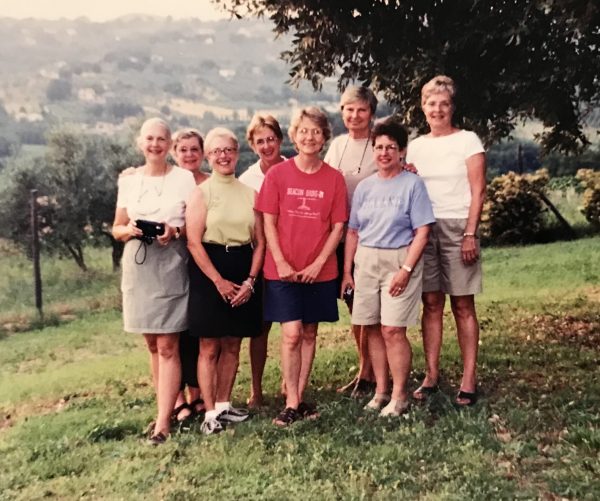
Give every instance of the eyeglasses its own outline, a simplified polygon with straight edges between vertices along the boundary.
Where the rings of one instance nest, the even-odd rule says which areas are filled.
[[[258,139],[253,143],[257,146],[262,146],[266,144],[272,144],[276,142],[277,142],[278,138],[274,136],[268,136],[267,138],[263,139]]]
[[[298,134],[305,135],[311,135],[317,137],[321,136],[323,133],[322,129],[318,128],[310,129],[306,128],[302,128],[297,130]]]
[[[379,153],[384,152],[394,152],[398,150],[398,146],[393,144],[388,144],[390,145],[380,145],[374,146],[374,150]]]
[[[209,153],[210,155],[215,156],[219,156],[223,153],[225,153],[228,155],[232,154],[237,152],[239,150],[235,147],[227,147],[223,148],[218,148],[212,149]]]

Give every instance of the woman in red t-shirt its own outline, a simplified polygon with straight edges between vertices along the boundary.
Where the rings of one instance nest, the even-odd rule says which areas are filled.
[[[327,117],[319,108],[309,107],[298,110],[293,116],[288,133],[298,152],[297,156],[273,167],[268,171],[257,201],[257,210],[263,213],[268,248],[264,264],[265,287],[264,320],[281,322],[282,334],[282,368],[286,391],[286,408],[273,420],[277,426],[286,426],[301,418],[317,418],[318,414],[315,408],[303,402],[303,394],[307,385],[315,353],[318,323],[322,321],[337,321],[337,265],[335,250],[340,240],[348,214],[346,186],[342,174],[321,160],[320,154],[331,133]]]

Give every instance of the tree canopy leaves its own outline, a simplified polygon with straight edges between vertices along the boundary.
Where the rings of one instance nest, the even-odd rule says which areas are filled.
[[[281,55],[290,66],[290,79],[293,84],[305,78],[317,89],[328,76],[337,78],[340,89],[352,82],[364,83],[381,92],[410,126],[422,128],[424,124],[420,108],[420,90],[423,84],[437,74],[447,74],[455,80],[459,89],[457,112],[461,125],[474,130],[489,143],[509,135],[517,123],[527,118],[540,120],[546,128],[539,138],[544,149],[572,152],[587,146],[589,142],[583,131],[586,113],[600,103],[600,4],[593,0],[309,0],[212,0],[236,16],[251,15],[270,18],[277,35],[292,34],[292,48]]]

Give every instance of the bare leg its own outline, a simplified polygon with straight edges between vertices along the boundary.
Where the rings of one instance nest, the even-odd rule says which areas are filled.
[[[302,324],[300,320],[281,323],[282,336],[281,357],[282,372],[286,388],[286,407],[297,409],[300,402],[299,393],[299,384],[301,365]]]
[[[251,338],[249,346],[250,354],[250,359],[252,375],[252,381],[251,394],[247,402],[249,407],[259,407],[263,405],[262,380],[267,357],[268,341],[268,336],[271,326],[271,322],[264,322],[262,331],[260,336],[255,338]]]
[[[369,354],[368,337],[365,332],[363,326],[352,325],[352,329],[355,337],[358,341],[359,357],[359,369],[358,378],[369,381],[374,381],[375,379],[371,358]]]
[[[445,300],[445,295],[441,292],[428,292],[422,294],[423,306],[422,327],[423,343],[427,367],[425,378],[422,383],[423,386],[430,387],[434,386],[438,383],[439,375],[439,366],[442,341],[443,315]]]
[[[479,327],[475,309],[474,295],[468,295],[466,296],[451,296],[451,305],[457,328],[458,340],[463,361],[463,374],[460,389],[466,392],[474,392],[477,384],[476,371],[479,337]]]
[[[221,339],[200,338],[200,353],[198,365],[198,379],[203,397],[205,401],[206,411],[215,410],[215,404],[217,380],[216,381],[217,369],[217,363],[221,349]]]
[[[387,358],[393,381],[393,388],[391,396],[391,400],[405,401],[408,399],[407,384],[411,366],[412,354],[411,346],[406,336],[406,327],[396,327],[382,326],[381,331],[383,339],[385,343]]]
[[[156,335],[144,335],[145,342],[146,342],[149,353],[149,357],[151,370],[152,381],[155,393],[156,395],[158,391],[158,350],[157,346]]]
[[[241,338],[229,337],[221,339],[221,352],[217,366],[217,375],[216,402],[229,402],[231,399],[231,395],[236,376],[239,363],[239,355],[241,343]]]
[[[301,361],[301,366],[299,378],[298,394],[299,402],[303,402],[303,394],[308,384],[316,349],[316,340],[318,327],[318,323],[312,323],[308,324],[302,324]]]
[[[166,435],[169,435],[170,421],[170,417],[179,391],[181,379],[181,368],[180,364],[178,343],[179,337],[179,333],[157,335],[158,363],[158,388],[157,397],[158,413],[155,428],[155,433],[161,432]]]
[[[369,350],[376,381],[376,394],[387,394],[389,390],[389,381],[388,376],[389,372],[386,354],[386,347],[381,332],[381,327],[380,324],[365,326],[364,331],[368,338]]]

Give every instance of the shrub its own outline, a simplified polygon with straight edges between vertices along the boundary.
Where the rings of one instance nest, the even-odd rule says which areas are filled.
[[[494,178],[487,188],[487,196],[482,215],[481,232],[484,239],[494,244],[513,243],[526,243],[535,241],[536,237],[543,228],[545,207],[538,193],[544,191],[549,180],[548,173],[544,168],[532,174],[517,174],[513,172]]]
[[[589,222],[596,228],[600,228],[600,171],[595,171],[591,169],[578,169],[576,176],[580,181],[582,186],[585,188],[583,196],[583,206],[581,211]]]

